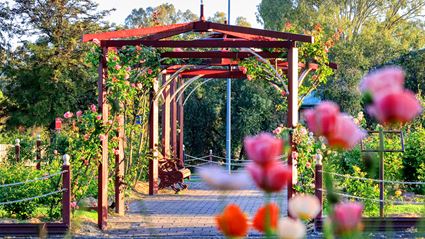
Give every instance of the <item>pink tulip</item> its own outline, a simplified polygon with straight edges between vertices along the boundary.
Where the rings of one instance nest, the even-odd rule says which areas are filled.
[[[268,133],[262,133],[253,137],[249,137],[245,138],[244,143],[245,148],[248,158],[256,163],[261,165],[265,165],[272,161],[276,160],[283,152],[283,140],[276,138],[272,135]]]
[[[97,120],[101,120],[102,119],[102,115],[97,115],[96,118]]]
[[[76,112],[76,115],[78,118],[82,116],[83,112],[80,110]]]
[[[122,69],[121,68],[121,66],[117,64],[116,66],[115,64],[115,69],[118,70]]]
[[[367,108],[369,114],[373,115],[375,118],[383,124],[392,123],[405,123],[410,121],[416,117],[422,110],[420,103],[412,92],[405,90],[401,91],[391,92],[387,94],[376,97],[373,104]]]
[[[315,135],[320,136],[327,136],[331,134],[334,130],[335,125],[337,118],[340,113],[339,110],[339,106],[332,102],[326,101],[321,103],[313,109],[307,110],[303,113],[310,131],[312,131]]]
[[[361,230],[361,222],[363,206],[361,204],[353,202],[347,203],[340,203],[335,206],[333,215],[331,216],[332,220],[336,227],[337,232],[342,233],[348,233]]]
[[[68,112],[65,113],[64,116],[65,119],[69,119],[69,118],[73,117],[73,113],[68,111]]]
[[[255,162],[248,164],[246,168],[251,175],[251,176],[258,187],[267,192],[277,192],[283,189],[288,183],[291,178],[291,171],[289,167],[284,165],[281,161],[275,160],[264,166],[255,163]]]
[[[344,114],[340,114],[337,119],[334,125],[334,131],[327,136],[328,144],[332,147],[346,149],[351,149],[362,139],[366,136],[365,131],[359,128],[349,116]]]
[[[93,113],[97,112],[97,108],[96,105],[92,104],[90,105],[90,109]]]
[[[382,68],[366,75],[362,80],[359,88],[362,93],[369,92],[371,93],[373,97],[377,96],[382,93],[386,93],[390,92],[399,91],[403,89],[405,75],[402,69],[398,67],[390,66],[392,67],[388,67]]]

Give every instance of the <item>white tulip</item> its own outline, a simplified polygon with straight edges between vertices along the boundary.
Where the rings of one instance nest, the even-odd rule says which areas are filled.
[[[306,234],[306,226],[299,220],[295,220],[287,217],[279,220],[277,232],[280,239],[299,239],[303,238]]]
[[[296,195],[296,196],[290,199],[288,204],[288,208],[290,215],[298,218],[304,220],[310,220],[316,217],[321,210],[320,203],[320,202],[316,196],[310,195]]]
[[[211,187],[218,190],[238,190],[248,186],[250,184],[251,180],[248,174],[244,171],[238,173],[230,174],[224,169],[221,167],[212,165],[210,166],[206,166],[199,168],[198,172],[201,178]]]

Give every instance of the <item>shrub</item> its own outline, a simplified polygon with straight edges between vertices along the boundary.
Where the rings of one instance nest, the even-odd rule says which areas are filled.
[[[55,218],[59,216],[61,207],[58,207],[58,202],[60,202],[62,195],[59,193],[50,196],[23,202],[8,204],[0,206],[3,211],[5,211],[8,217],[15,217],[19,219],[27,219],[33,217],[40,210],[35,210],[42,207],[49,208],[47,215],[51,218]],[[60,175],[49,179],[36,181],[20,185],[0,188],[0,202],[6,202],[18,200],[41,195],[58,190],[61,186]],[[17,182],[21,182],[37,178],[39,178],[48,174],[46,171],[37,170],[32,167],[28,167],[20,164],[4,166],[3,164],[0,168],[0,185],[3,185]],[[59,171],[58,167],[52,173]]]
[[[425,138],[425,128],[419,127],[407,135],[406,140],[405,147],[405,151],[403,157],[403,165],[404,169],[403,173],[405,181],[424,181],[425,177],[425,144],[424,146]],[[425,186],[420,186],[412,187],[413,190],[418,193],[425,193]]]

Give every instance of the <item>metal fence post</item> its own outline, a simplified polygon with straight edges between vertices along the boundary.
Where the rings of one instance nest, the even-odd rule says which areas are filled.
[[[37,134],[36,145],[36,159],[37,163],[36,165],[36,169],[39,170],[41,169],[41,139],[40,134]]]
[[[210,149],[209,152],[209,161],[212,162],[213,154],[212,153],[212,149]]]
[[[68,154],[64,154],[66,155],[63,155],[63,161],[64,161],[62,169],[64,171],[63,174],[63,186],[64,192],[63,190],[62,205],[62,214],[63,224],[65,224],[69,229],[71,225],[71,180],[70,161],[70,157]]]
[[[16,139],[15,142],[15,157],[17,162],[21,161],[20,160],[21,147],[20,144],[20,139]]]

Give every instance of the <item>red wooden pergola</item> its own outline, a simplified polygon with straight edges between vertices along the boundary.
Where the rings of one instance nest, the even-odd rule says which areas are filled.
[[[201,20],[193,22],[152,27],[89,34],[83,35],[83,41],[87,42],[96,39],[100,41],[100,45],[104,54],[100,59],[98,88],[99,92],[98,102],[103,118],[103,122],[107,124],[109,111],[106,99],[106,92],[105,78],[107,77],[106,56],[109,48],[119,48],[125,46],[135,46],[139,45],[157,48],[182,48],[188,51],[172,51],[162,53],[162,57],[185,59],[190,58],[199,58],[204,60],[201,66],[182,71],[178,79],[172,80],[162,93],[164,98],[164,103],[162,107],[162,155],[178,158],[183,163],[183,127],[184,123],[183,96],[177,103],[175,97],[171,99],[178,86],[183,84],[184,78],[189,78],[200,75],[204,78],[232,78],[243,79],[247,77],[237,65],[241,59],[254,56],[252,52],[245,51],[241,48],[249,48],[256,49],[256,54],[272,60],[286,72],[289,81],[288,88],[288,112],[287,123],[288,127],[295,127],[298,122],[298,81],[300,68],[312,67],[299,64],[297,42],[314,43],[313,36],[235,26],[205,21],[201,5]],[[154,157],[149,161],[149,194],[156,194],[158,189],[158,170],[159,114],[158,101],[155,97],[159,87],[159,81],[164,82],[182,66],[164,66],[161,79],[154,80],[151,94],[149,130],[150,134],[150,148]],[[108,135],[102,142],[102,158],[99,166],[98,189],[98,224],[101,229],[106,229],[108,206],[107,200],[108,166]],[[120,188],[123,169],[124,149],[123,138],[124,134],[122,126],[120,132],[119,154],[116,158],[116,179],[115,186],[116,212],[124,214],[124,202]],[[172,40],[173,36],[189,32],[198,32],[201,38],[196,40]],[[293,183],[288,184],[288,198],[292,197],[293,191]],[[293,165],[291,152],[288,153],[288,165]],[[282,60],[282,49],[286,49],[286,60]],[[292,145],[291,151],[296,150],[296,145]],[[177,133],[177,121],[181,128]],[[268,47],[268,51],[258,50]],[[205,51],[196,51],[192,49],[202,49]],[[121,119],[120,124],[124,124]]]

